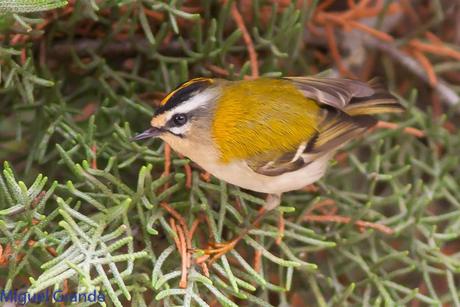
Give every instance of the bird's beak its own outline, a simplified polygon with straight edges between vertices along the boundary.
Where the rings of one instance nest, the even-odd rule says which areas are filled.
[[[161,133],[162,132],[161,129],[154,127],[152,127],[147,130],[137,135],[130,140],[132,141],[136,141],[151,138],[158,137]]]

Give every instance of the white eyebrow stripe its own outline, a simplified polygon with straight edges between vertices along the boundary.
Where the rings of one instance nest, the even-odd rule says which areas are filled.
[[[172,116],[172,114],[185,113],[185,114],[200,107],[205,105],[213,96],[212,93],[206,92],[201,92],[188,100],[182,103],[178,106],[171,110]],[[171,117],[170,115],[169,118]]]

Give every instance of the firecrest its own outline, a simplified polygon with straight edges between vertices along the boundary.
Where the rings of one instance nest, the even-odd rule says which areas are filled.
[[[229,81],[221,79],[197,78],[184,83],[166,96],[152,118],[149,129],[135,137],[136,140],[158,137],[165,141],[177,152],[188,157],[217,178],[246,189],[269,194],[266,206],[267,211],[279,205],[282,192],[299,189],[316,181],[324,175],[328,162],[338,148],[348,141],[358,137],[376,124],[375,113],[398,112],[404,110],[395,98],[381,88],[373,80],[368,83],[355,80],[313,77],[286,77],[284,78],[262,78],[253,80]]]

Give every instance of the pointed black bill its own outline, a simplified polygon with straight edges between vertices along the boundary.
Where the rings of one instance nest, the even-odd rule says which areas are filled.
[[[161,134],[161,130],[157,128],[153,127],[137,135],[130,140],[132,141],[136,141],[151,138],[157,137]]]

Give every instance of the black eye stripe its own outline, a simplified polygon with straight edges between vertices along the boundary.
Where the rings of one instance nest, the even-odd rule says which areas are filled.
[[[201,81],[197,81],[190,84],[183,88],[179,88],[166,102],[165,104],[156,110],[155,115],[156,116],[174,108],[190,98],[194,92],[203,90],[212,83],[208,80],[203,80]]]

